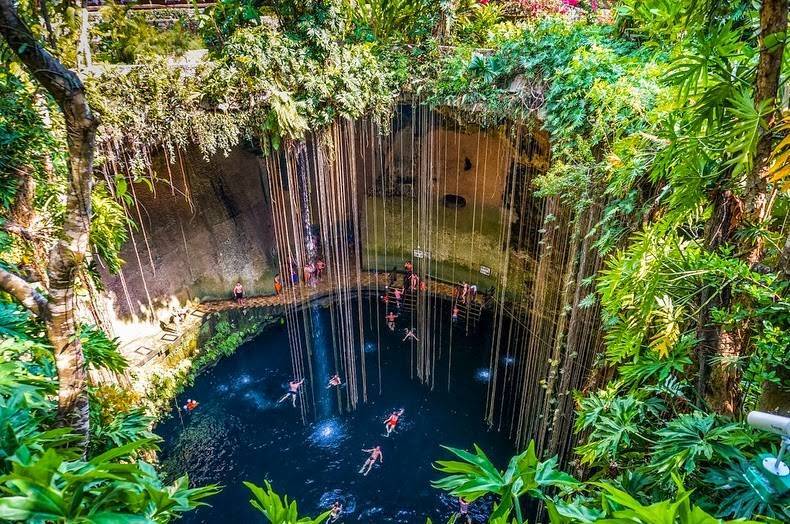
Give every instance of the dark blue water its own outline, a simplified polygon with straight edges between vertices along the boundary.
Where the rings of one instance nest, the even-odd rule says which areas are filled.
[[[386,329],[381,308],[377,319],[375,305],[364,302],[366,358],[369,401],[354,412],[339,414],[336,396],[325,389],[327,377],[305,385],[304,395],[316,396],[315,413],[329,412],[327,416],[309,415],[307,424],[302,423],[300,410],[287,403],[276,405],[292,375],[286,326],[272,327],[206,372],[178,399],[181,406],[187,398],[197,399],[201,405],[184,419],[183,429],[177,416],[169,418],[156,429],[164,439],[161,456],[163,468],[171,476],[188,473],[192,485],[215,483],[225,486],[222,492],[208,501],[213,505],[185,516],[185,522],[264,522],[264,518],[249,505],[249,492],[241,483],[270,481],[277,492],[297,500],[301,514],[315,516],[339,499],[345,507],[343,522],[392,522],[425,524],[426,516],[443,523],[457,508],[457,502],[429,485],[439,477],[431,462],[450,457],[440,444],[469,449],[475,443],[481,446],[498,465],[504,466],[514,450],[503,434],[488,431],[483,422],[489,358],[488,321],[484,318],[479,330],[468,336],[444,322],[430,335],[442,348],[434,390],[410,378],[411,346],[401,341],[406,321],[402,320],[395,334]],[[360,449],[381,445],[384,461],[365,476],[357,473],[368,455]],[[392,410],[405,408],[398,431],[386,439],[384,421]],[[319,337],[330,337],[331,324],[328,309],[319,309],[313,323],[325,326]],[[477,522],[483,522],[491,501],[478,501],[471,507]],[[452,371],[448,393],[447,360],[452,338]],[[378,347],[381,352],[382,392],[379,396]],[[322,350],[331,353],[331,340],[326,340]],[[440,304],[440,310],[446,309],[449,320],[449,304]],[[376,322],[381,334],[377,339]],[[318,361],[316,368],[327,366]]]

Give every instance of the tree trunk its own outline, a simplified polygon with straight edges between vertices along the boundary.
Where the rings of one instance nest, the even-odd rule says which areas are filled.
[[[36,182],[29,166],[23,166],[17,169],[18,179],[17,189],[11,206],[8,213],[8,220],[3,224],[2,229],[19,237],[24,240],[25,258],[29,261],[20,266],[20,271],[31,276],[31,280],[35,279],[44,287],[48,287],[48,276],[46,272],[46,249],[41,237],[34,229],[34,220],[36,215],[34,205],[34,200],[36,188]]]
[[[717,191],[713,199],[714,212],[706,228],[706,247],[712,251],[733,241],[735,232],[741,225],[760,226],[770,215],[767,175],[773,143],[771,130],[777,115],[776,103],[784,44],[780,37],[775,44],[765,42],[768,36],[786,32],[788,19],[788,0],[763,0],[760,12],[760,54],[755,81],[755,104],[758,108],[768,103],[770,111],[767,128],[761,130],[752,170],[748,173],[743,199],[739,199],[728,191]],[[741,407],[741,394],[737,369],[732,360],[745,354],[749,339],[749,327],[744,325],[730,331],[712,323],[711,313],[714,308],[728,310],[732,304],[732,297],[729,289],[717,290],[704,290],[701,294],[701,309],[698,330],[698,362],[699,366],[698,391],[715,411],[726,414],[732,414]],[[755,265],[761,260],[763,249],[760,237],[740,246],[749,265]],[[712,362],[712,357],[717,357],[716,362]]]
[[[84,71],[89,70],[92,66],[92,56],[90,46],[90,37],[89,33],[90,29],[89,20],[89,16],[87,6],[87,0],[81,0],[80,6],[81,4],[80,14],[81,20],[77,54],[77,71]]]
[[[48,8],[47,4],[47,0],[40,0],[40,10],[41,16],[46,32],[47,42],[52,49],[56,49],[56,45],[55,34],[51,22]]]
[[[729,343],[725,344],[721,341],[729,341],[729,335],[712,320],[712,310],[717,309],[728,309],[732,302],[730,289],[728,285],[723,289],[704,288],[700,294],[701,307],[697,330],[698,345],[697,350],[698,377],[697,390],[699,397],[706,400],[717,413],[733,414],[728,408],[740,403],[733,398],[738,392],[729,388],[733,381],[721,379],[726,375],[723,369],[717,369],[714,374],[713,367],[722,368],[721,364],[715,367],[711,361],[716,354],[732,354],[734,350]],[[731,191],[716,190],[712,196],[714,212],[706,225],[705,236],[705,245],[708,250],[715,251],[734,237],[734,233],[742,218],[742,204]]]
[[[89,422],[86,366],[80,340],[74,306],[74,288],[79,266],[83,264],[88,248],[91,215],[90,200],[92,184],[95,137],[98,123],[87,102],[83,85],[75,73],[67,69],[38,43],[32,32],[19,17],[11,0],[0,0],[0,33],[31,74],[55,99],[64,115],[69,155],[69,167],[64,224],[60,237],[50,253],[48,271],[50,284],[46,310],[39,315],[45,320],[49,340],[53,345],[59,379],[58,414],[62,424],[70,426],[75,432],[83,437],[83,450],[87,449],[89,434]],[[2,278],[0,285],[14,279]]]
[[[767,176],[773,144],[772,130],[780,113],[776,104],[783,53],[785,48],[784,37],[779,36],[786,33],[788,25],[788,0],[763,0],[760,12],[760,35],[759,39],[760,53],[756,75],[754,101],[757,108],[768,102],[770,111],[765,130],[761,128],[753,168],[747,177],[744,201],[744,221],[750,225],[757,226],[764,222],[770,214]],[[745,246],[746,258],[751,266],[761,261],[763,251],[763,240],[759,237]],[[776,42],[767,41],[775,38]]]
[[[784,246],[780,255],[780,259],[779,266],[778,270],[785,278],[790,279],[790,234],[787,235]]]

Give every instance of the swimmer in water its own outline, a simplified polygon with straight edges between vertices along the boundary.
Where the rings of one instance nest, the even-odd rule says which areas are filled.
[[[327,523],[330,524],[335,522],[341,517],[343,509],[342,505],[339,501],[335,501],[332,506],[330,510],[330,514],[328,520],[327,518]]]
[[[465,520],[467,524],[472,524],[471,516],[470,518],[469,513],[469,504],[463,497],[459,497],[458,501],[459,505],[458,517],[457,521]]]
[[[330,389],[332,387],[338,387],[342,385],[342,381],[339,375],[340,374],[335,373],[330,379],[326,388],[326,389]]]
[[[413,339],[415,341],[419,342],[419,340],[414,331],[414,329],[406,329],[404,330],[406,334],[403,340],[404,342],[409,339]]]
[[[199,404],[198,401],[191,399],[187,399],[187,401],[185,405],[184,406],[184,410],[188,412],[192,412]]]
[[[286,400],[290,396],[292,400],[293,407],[296,407],[296,398],[298,394],[299,388],[303,383],[305,379],[302,379],[298,381],[293,381],[289,382],[288,390],[286,394],[278,401],[278,405],[279,404]]]
[[[365,462],[359,472],[367,476],[370,471],[378,459],[383,465],[383,455],[380,446],[376,446],[371,449],[364,449],[361,451],[370,453],[370,455]]]
[[[386,436],[389,437],[392,432],[396,427],[398,423],[400,417],[404,413],[405,409],[400,409],[400,410],[392,412],[390,416],[385,421],[385,427],[387,432]]]
[[[393,312],[389,312],[386,316],[385,318],[387,323],[387,327],[391,330],[389,331],[395,331],[395,321],[398,315],[397,315]]]

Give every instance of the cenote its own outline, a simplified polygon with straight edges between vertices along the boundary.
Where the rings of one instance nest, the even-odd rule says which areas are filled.
[[[608,0],[92,0],[81,2],[0,0],[0,523],[105,524],[352,524],[577,524],[673,524],[790,521],[790,43],[787,38],[790,1]]]
[[[198,486],[216,482],[225,488],[210,500],[210,505],[185,516],[185,522],[251,522],[261,518],[248,502],[250,495],[243,480],[260,485],[267,479],[281,493],[298,493],[300,512],[317,515],[338,499],[344,506],[344,521],[424,523],[426,516],[443,523],[457,508],[457,500],[429,485],[438,475],[431,465],[435,460],[449,458],[442,445],[468,449],[478,443],[495,463],[504,464],[515,449],[505,433],[489,430],[483,419],[489,377],[491,318],[484,314],[477,330],[467,336],[463,330],[453,328],[449,320],[450,302],[437,302],[436,310],[448,312],[447,321],[435,324],[438,331],[428,335],[440,345],[433,388],[412,377],[413,343],[404,341],[405,320],[392,332],[386,328],[383,309],[371,298],[362,302],[368,399],[355,410],[340,412],[338,392],[326,388],[328,377],[319,375],[319,368],[332,369],[331,309],[317,306],[301,314],[313,315],[313,324],[325,327],[313,333],[313,376],[303,387],[302,394],[316,400],[303,421],[299,407],[293,408],[289,400],[277,405],[292,377],[288,328],[285,322],[275,324],[200,375],[179,397],[180,405],[189,397],[201,403],[191,414],[170,417],[155,429],[164,439],[160,458],[164,471],[173,478],[188,472],[190,481]],[[358,472],[368,454],[360,451],[380,444],[384,460],[365,477]],[[383,422],[393,410],[405,409],[397,430],[387,439]],[[481,522],[490,511],[491,501],[481,500],[472,505],[471,512]]]

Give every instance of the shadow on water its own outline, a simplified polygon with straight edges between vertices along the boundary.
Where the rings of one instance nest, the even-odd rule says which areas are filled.
[[[226,488],[209,501],[212,505],[185,516],[183,522],[263,522],[263,518],[249,504],[249,492],[241,483],[246,480],[259,484],[268,479],[278,493],[297,499],[301,513],[314,516],[338,499],[344,506],[343,522],[397,523],[425,523],[426,516],[443,523],[457,509],[457,501],[429,485],[438,476],[431,463],[448,455],[439,445],[467,448],[479,443],[496,463],[503,467],[514,449],[504,434],[488,431],[483,422],[486,388],[489,378],[489,320],[484,318],[479,331],[467,337],[446,322],[432,338],[442,347],[434,391],[410,378],[410,345],[402,341],[402,331],[389,332],[382,319],[369,318],[378,308],[365,302],[365,347],[369,400],[352,413],[340,413],[334,395],[323,395],[333,360],[329,310],[311,307],[307,312],[317,328],[312,334],[316,357],[316,384],[306,383],[318,399],[317,414],[304,426],[299,413],[289,402],[277,404],[292,376],[286,326],[275,325],[197,378],[194,386],[184,391],[179,401],[193,397],[201,402],[195,412],[184,416],[184,429],[175,416],[156,427],[163,440],[161,462],[169,477],[188,473],[192,484],[218,483]],[[381,445],[384,461],[365,476],[357,474],[367,455],[360,450]],[[383,420],[398,407],[406,410],[396,433],[386,438]],[[477,522],[483,522],[492,502],[480,500],[471,506]],[[447,358],[452,337],[452,369],[449,393],[447,389]],[[382,394],[378,395],[378,346],[381,350]],[[438,303],[440,308],[450,313],[449,303]],[[375,322],[379,322],[380,346],[377,339]],[[326,405],[318,398],[330,398]]]

